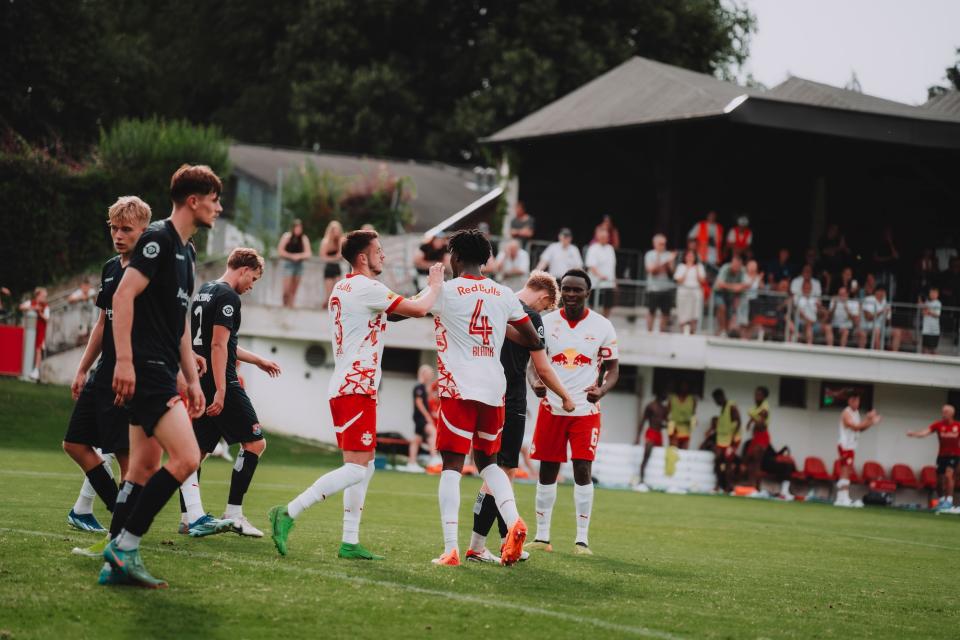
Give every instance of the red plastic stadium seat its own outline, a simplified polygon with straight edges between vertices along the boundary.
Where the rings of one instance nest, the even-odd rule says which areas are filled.
[[[840,460],[838,459],[834,461],[833,472],[833,479],[838,481],[839,477]],[[855,467],[851,472],[850,478],[849,479],[851,483],[856,484],[860,484],[860,479],[856,472]]]
[[[874,461],[869,461],[864,464],[862,473],[864,482],[869,485],[871,489],[881,492],[890,493],[895,491],[897,487],[896,483],[887,478],[883,468],[880,464]]]
[[[906,465],[902,464],[895,464],[891,470],[891,480],[896,483],[899,487],[904,487],[918,489],[921,487],[912,469]]]
[[[778,461],[791,464],[794,466],[795,470],[791,474],[791,480],[805,480],[805,476],[803,471],[796,468],[797,466],[795,461],[793,457],[789,455],[785,455],[778,458]]]
[[[816,457],[811,456],[806,458],[804,466],[804,474],[807,479],[814,480],[829,481],[832,479],[827,470],[822,460]]]
[[[920,475],[920,482],[923,488],[932,490],[936,490],[937,486],[937,478],[936,467],[932,466],[926,466],[922,468]]]

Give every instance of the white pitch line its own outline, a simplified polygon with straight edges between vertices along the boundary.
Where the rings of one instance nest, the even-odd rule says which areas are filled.
[[[227,556],[223,553],[217,554],[198,551],[185,551],[161,547],[150,548],[154,551],[214,560],[225,560],[251,566],[317,576],[363,585],[379,587],[440,598],[461,603],[504,609],[528,614],[548,617],[578,624],[587,624],[607,630],[661,640],[682,640],[681,636],[644,627],[618,624],[595,618],[532,606],[487,599],[481,597],[432,589],[390,581],[366,578],[311,568],[234,556]],[[5,532],[46,538],[67,539],[82,541],[89,540],[72,535],[5,527],[0,527],[0,532]]]

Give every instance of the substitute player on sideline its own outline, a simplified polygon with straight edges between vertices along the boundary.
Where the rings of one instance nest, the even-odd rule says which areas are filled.
[[[207,406],[205,414],[192,422],[202,456],[209,455],[216,447],[222,435],[229,445],[238,442],[242,445],[233,468],[227,504],[221,521],[204,512],[199,487],[199,468],[181,485],[182,513],[181,532],[184,527],[191,537],[201,537],[226,530],[221,523],[229,522],[229,529],[243,536],[262,537],[263,533],[251,524],[243,513],[242,502],[266,445],[259,420],[250,399],[241,385],[237,372],[237,361],[253,364],[272,377],[277,377],[282,373],[278,364],[237,346],[241,321],[241,296],[251,290],[263,273],[264,261],[254,248],[235,248],[228,257],[226,271],[219,279],[204,284],[194,297],[191,315],[191,340],[194,351],[206,359],[208,366],[200,381]]]
[[[848,396],[847,405],[842,411],[839,423],[839,430],[838,453],[840,462],[839,477],[836,484],[836,498],[833,506],[844,507],[863,507],[862,500],[851,501],[849,495],[850,476],[852,475],[856,448],[860,433],[881,421],[881,416],[874,410],[869,411],[862,420],[859,411],[861,400],[859,392],[854,391]]]
[[[273,540],[280,555],[287,555],[287,541],[296,519],[305,509],[343,490],[343,535],[338,557],[354,559],[383,559],[359,544],[359,528],[367,488],[374,471],[377,416],[377,393],[381,377],[383,345],[380,334],[387,329],[387,315],[394,314],[409,317],[424,317],[438,296],[443,280],[443,264],[435,264],[429,269],[428,289],[409,301],[394,293],[374,278],[382,273],[385,257],[376,231],[357,230],[347,233],[341,247],[341,255],[351,266],[351,272],[334,286],[329,301],[329,311],[335,367],[328,386],[329,402],[338,445],[343,452],[344,465],[324,475],[288,504],[275,506],[269,512]]]
[[[139,552],[140,541],[157,514],[182,483],[198,467],[200,455],[190,420],[203,414],[205,403],[190,342],[187,313],[193,291],[195,251],[190,239],[198,228],[211,228],[222,210],[220,199],[222,183],[210,167],[183,165],[174,173],[169,189],[174,208],[169,218],[152,224],[140,238],[114,297],[114,334],[116,358],[113,385],[117,402],[130,402],[130,467],[115,507],[111,533],[120,526],[119,534],[106,546],[104,557],[110,565],[101,571],[101,584],[129,582],[152,588],[165,587],[167,583],[148,574]],[[177,364],[185,377],[190,408],[184,406],[177,389]],[[166,465],[160,466],[163,451],[169,456]]]
[[[546,272],[534,271],[528,279],[524,288],[516,294],[523,308],[530,318],[539,337],[539,345],[532,348],[523,347],[509,338],[504,344],[499,357],[506,377],[505,416],[500,450],[497,455],[497,463],[505,472],[512,483],[516,475],[524,436],[527,407],[527,394],[526,369],[531,362],[545,384],[561,397],[566,411],[572,411],[576,406],[553,371],[545,354],[544,331],[540,312],[556,309],[559,292],[556,280]],[[485,483],[478,494],[474,509],[474,525],[470,546],[466,555],[467,561],[488,562],[499,562],[500,558],[492,554],[486,547],[486,539],[494,520],[498,521],[501,540],[506,541],[508,532],[507,524],[497,509],[496,500]]]
[[[938,481],[938,496],[937,511],[946,511],[954,508],[953,498],[957,466],[960,461],[960,422],[955,421],[955,407],[949,404],[942,406],[942,418],[922,430],[914,431],[908,431],[906,435],[910,437],[923,438],[935,433],[938,437],[938,451],[936,462]]]
[[[496,501],[497,507],[509,528],[501,556],[502,564],[513,564],[520,558],[527,527],[519,515],[512,486],[507,475],[494,461],[499,450],[504,421],[504,397],[506,381],[500,359],[508,322],[517,328],[522,346],[535,349],[541,340],[513,291],[481,275],[481,268],[491,256],[491,244],[478,229],[454,232],[449,241],[450,264],[455,278],[446,283],[432,310],[435,316],[440,402],[437,443],[443,462],[438,494],[445,551],[433,564],[456,566],[460,564],[458,541],[458,517],[460,502],[460,483],[465,456],[472,450],[473,461]]]
[[[569,442],[573,460],[574,496],[577,524],[574,553],[590,555],[588,533],[594,494],[592,479],[592,462],[595,458],[601,427],[599,402],[615,385],[619,377],[618,349],[615,331],[608,319],[586,307],[591,288],[591,280],[583,270],[571,269],[561,279],[562,308],[543,317],[547,354],[562,383],[572,394],[577,407],[571,416],[563,415],[559,397],[546,389],[541,381],[532,376],[531,383],[537,395],[542,398],[535,429],[531,457],[541,461],[536,496],[537,533],[533,542],[527,545],[528,549],[552,550],[550,531],[552,513],[557,493],[557,479],[561,464],[567,460],[567,446]]]
[[[108,209],[108,223],[114,247],[118,254],[106,262],[102,268],[100,290],[95,300],[100,312],[80,361],[71,389],[76,402],[63,443],[63,449],[84,471],[86,478],[81,494],[68,516],[68,522],[78,529],[101,532],[107,532],[92,514],[93,498],[85,496],[87,484],[100,496],[109,511],[113,512],[118,491],[109,460],[111,453],[118,461],[122,478],[126,476],[129,449],[128,430],[129,421],[126,409],[115,405],[112,386],[115,357],[112,323],[112,299],[130,259],[131,253],[150,221],[151,211],[147,204],[135,196],[123,196]],[[73,549],[78,554],[101,557],[108,538],[86,549]],[[99,354],[99,364],[88,377],[91,367]],[[95,448],[99,448],[104,456],[99,455]]]

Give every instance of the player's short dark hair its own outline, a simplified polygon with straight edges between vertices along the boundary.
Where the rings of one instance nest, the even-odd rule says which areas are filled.
[[[756,390],[760,391],[764,398],[768,398],[770,393],[768,388],[765,386],[758,386]]]
[[[567,271],[563,275],[559,280],[562,289],[562,283],[565,278],[569,276],[581,278],[584,280],[587,286],[587,290],[592,290],[592,282],[588,274],[584,270],[575,268]]]
[[[853,398],[861,398],[861,392],[857,389],[853,389],[848,393],[847,398],[848,401]]]
[[[227,264],[228,268],[233,269],[238,269],[243,267],[247,267],[253,270],[258,270],[262,272],[264,268],[264,260],[255,249],[251,248],[238,247],[232,250],[228,257]]]
[[[357,230],[349,232],[345,235],[341,245],[341,255],[351,266],[355,266],[355,262],[358,256],[366,250],[379,235],[376,231],[366,230]]]
[[[175,204],[183,204],[188,197],[192,195],[206,196],[212,193],[220,195],[223,187],[221,180],[209,166],[182,164],[172,176],[170,184],[170,197]]]
[[[711,394],[715,401],[719,401],[720,399],[726,397],[724,392],[721,388],[717,388],[713,390],[712,394]]]
[[[460,261],[467,264],[484,265],[489,259],[492,253],[492,249],[489,240],[477,229],[465,229],[454,232],[450,237],[448,243],[448,250],[451,254],[455,254]]]

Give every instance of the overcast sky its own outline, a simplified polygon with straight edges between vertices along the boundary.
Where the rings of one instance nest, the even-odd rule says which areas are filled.
[[[956,60],[955,48],[960,47],[960,0],[746,0],[747,5],[757,18],[757,30],[750,43],[750,55],[741,75],[748,73],[770,88],[791,75],[843,87],[855,71],[864,93],[911,104],[925,102],[927,86],[944,83],[944,69]]]

